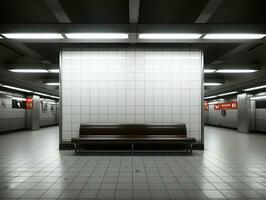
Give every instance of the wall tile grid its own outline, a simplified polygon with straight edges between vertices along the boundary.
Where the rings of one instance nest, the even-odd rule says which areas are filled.
[[[197,50],[101,50],[76,50],[62,50],[61,65],[62,111],[62,137],[63,141],[69,141],[73,137],[77,137],[80,123],[95,124],[119,124],[128,123],[133,124],[137,123],[158,124],[167,124],[186,123],[189,136],[200,139],[201,135],[201,122],[202,56],[201,51]]]

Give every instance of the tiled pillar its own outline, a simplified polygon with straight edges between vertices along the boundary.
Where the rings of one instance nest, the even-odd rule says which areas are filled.
[[[244,133],[249,133],[251,128],[251,115],[250,96],[245,93],[237,95],[238,107],[238,131]]]
[[[34,95],[28,98],[32,98],[32,109],[27,109],[26,114],[26,124],[28,129],[31,130],[38,130],[40,127],[40,97],[36,95]]]

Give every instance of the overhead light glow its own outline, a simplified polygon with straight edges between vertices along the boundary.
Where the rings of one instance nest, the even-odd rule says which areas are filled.
[[[214,83],[204,83],[204,86],[217,86],[222,85],[222,83],[218,83],[212,82]]]
[[[235,94],[237,93],[237,91],[233,91],[233,92],[224,93],[216,95],[219,96],[217,97],[224,96]]]
[[[199,39],[202,35],[203,34],[193,33],[141,33],[143,34],[139,34],[139,39],[156,39],[161,40],[159,39],[168,40],[176,40],[193,39]]]
[[[26,98],[16,97],[12,97],[12,99],[20,101],[26,101]]]
[[[35,92],[33,93],[41,96],[51,97],[54,98],[59,99],[59,97],[57,96],[55,96],[43,93],[39,92]]]
[[[59,69],[49,69],[49,72],[54,73],[59,73]]]
[[[220,69],[215,72],[217,73],[253,73],[259,70],[251,69]]]
[[[2,34],[5,38],[12,39],[62,39],[64,38],[61,34],[57,33],[4,33],[6,34]]]
[[[213,96],[209,96],[204,98],[205,100],[208,99],[216,98],[218,96],[214,95]]]
[[[20,87],[15,87],[7,85],[4,85],[0,84],[1,87],[7,88],[13,90],[17,90],[18,91],[31,93],[32,91],[26,89],[18,88]]]
[[[217,70],[214,69],[204,69],[204,73],[213,73]]]
[[[236,40],[240,40],[257,39],[261,39],[266,36],[265,34],[254,34],[238,33],[221,33],[219,34],[207,34],[202,38],[205,39],[215,39],[228,40],[226,39],[230,40],[231,39]]]
[[[9,69],[9,71],[17,73],[46,73],[49,72],[45,69]]]
[[[266,99],[266,96],[258,96],[254,97],[251,97],[250,100],[261,100]]]
[[[128,34],[124,33],[66,33],[65,36],[69,39],[128,39]]]
[[[45,83],[46,85],[55,86],[59,86],[61,84],[58,82],[51,82],[49,83]]]
[[[259,86],[245,89],[242,91],[250,91],[257,90],[261,89],[266,88],[266,85],[261,85],[263,86]]]
[[[0,36],[0,39],[2,39],[4,38]]]

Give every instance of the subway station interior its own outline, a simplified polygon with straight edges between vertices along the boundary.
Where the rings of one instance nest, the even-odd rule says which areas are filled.
[[[264,0],[2,0],[0,8],[0,199],[204,199],[266,199],[266,16]]]

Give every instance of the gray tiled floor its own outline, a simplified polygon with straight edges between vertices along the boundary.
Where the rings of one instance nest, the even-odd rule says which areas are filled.
[[[266,199],[266,135],[260,134],[241,134],[231,130],[209,127],[205,127],[205,151],[194,151],[193,156],[175,155],[137,155],[133,156],[127,155],[76,155],[71,151],[58,151],[58,127],[50,127],[34,132],[19,132],[0,136],[0,198],[5,199],[128,199]]]

